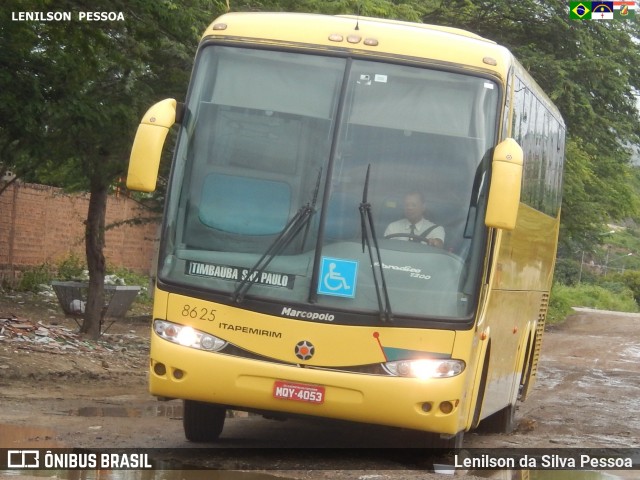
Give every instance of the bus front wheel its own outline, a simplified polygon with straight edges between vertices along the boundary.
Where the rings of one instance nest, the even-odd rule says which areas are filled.
[[[482,432],[491,433],[510,433],[514,431],[516,427],[516,406],[511,404],[481,421],[479,430]]]
[[[183,425],[185,436],[189,441],[198,442],[211,442],[217,440],[221,433],[223,428],[226,416],[226,409],[222,406],[190,400],[183,400]]]
[[[464,431],[461,431],[454,435],[442,435],[434,433],[427,433],[426,435],[424,447],[431,449],[457,449],[462,448],[463,444],[464,436]]]

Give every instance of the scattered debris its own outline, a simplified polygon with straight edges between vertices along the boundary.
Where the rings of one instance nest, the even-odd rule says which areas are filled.
[[[14,315],[0,314],[0,345],[10,345],[14,348],[61,354],[65,354],[73,352],[114,353],[118,352],[130,354],[137,352],[144,353],[148,348],[148,339],[139,336],[131,331],[126,334],[105,334],[97,341],[87,340],[79,333],[69,328],[60,325],[46,324],[39,322],[35,323],[29,320],[19,318]]]
[[[0,292],[0,384],[7,385],[12,383],[29,385],[34,382],[55,381],[57,385],[93,383],[97,381],[105,381],[118,384],[128,384],[132,382],[145,382],[149,363],[150,318],[151,310],[148,304],[135,304],[134,316],[107,322],[108,328],[97,341],[79,332],[81,323],[78,317],[65,314],[60,307],[57,297],[49,285],[49,294],[29,292]]]

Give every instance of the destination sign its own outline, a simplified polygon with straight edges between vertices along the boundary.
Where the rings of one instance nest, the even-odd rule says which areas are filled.
[[[234,281],[242,281],[250,277],[248,280],[256,284],[272,286],[291,289],[294,287],[295,275],[267,271],[259,272],[253,272],[250,276],[251,270],[249,268],[200,262],[192,261],[186,261],[186,275]]]

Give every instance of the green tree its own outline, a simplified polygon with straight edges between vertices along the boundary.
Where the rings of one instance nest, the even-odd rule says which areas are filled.
[[[132,140],[139,118],[151,103],[166,96],[184,97],[195,49],[200,35],[217,10],[222,11],[224,5],[205,0],[174,2],[169,0],[97,1],[68,0],[56,3],[55,10],[75,12],[86,11],[123,12],[124,21],[83,22],[75,18],[70,22],[12,22],[8,14],[13,11],[46,12],[55,8],[47,0],[12,1],[0,22],[2,45],[0,88],[6,113],[5,118],[18,119],[17,124],[0,129],[1,149],[12,153],[10,160],[18,172],[27,178],[65,187],[69,190],[90,191],[85,238],[89,283],[87,306],[81,331],[94,338],[99,335],[104,293],[105,258],[103,254],[107,195],[117,179],[125,173]],[[5,72],[18,72],[25,84],[15,85]]]
[[[0,175],[9,170],[19,175],[30,170],[31,164],[28,152],[32,144],[38,141],[35,133],[40,130],[39,121],[43,108],[43,92],[41,88],[39,73],[41,69],[34,48],[38,41],[38,32],[36,28],[30,27],[23,22],[12,21],[10,16],[12,11],[19,11],[18,2],[11,2],[0,14],[0,116],[5,120],[0,123]],[[7,186],[0,186],[0,194]]]
[[[229,0],[228,4],[231,11],[272,11],[333,14],[347,14],[394,19],[417,22],[421,21],[421,2],[417,0],[327,0],[323,1],[315,0]]]
[[[569,20],[568,2],[554,0],[543,2],[524,0],[518,2],[453,0],[427,2],[422,18],[425,22],[441,24],[468,29],[508,47],[532,74],[562,112],[568,127],[567,160],[564,185],[561,244],[565,251],[574,250],[576,245],[592,245],[599,242],[604,225],[608,219],[620,219],[638,212],[638,194],[633,185],[633,172],[630,163],[630,152],[624,145],[640,144],[640,125],[635,95],[640,89],[640,51],[637,47],[640,30],[638,21],[611,21]]]
[[[640,306],[640,271],[627,271],[621,274],[622,280],[624,283],[633,293],[634,298],[637,304]]]

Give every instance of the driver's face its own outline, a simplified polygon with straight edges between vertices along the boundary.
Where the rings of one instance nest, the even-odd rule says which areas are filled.
[[[425,210],[425,207],[419,195],[414,194],[410,194],[405,197],[404,202],[404,210],[406,218],[412,223],[417,223],[423,218],[423,214]]]

